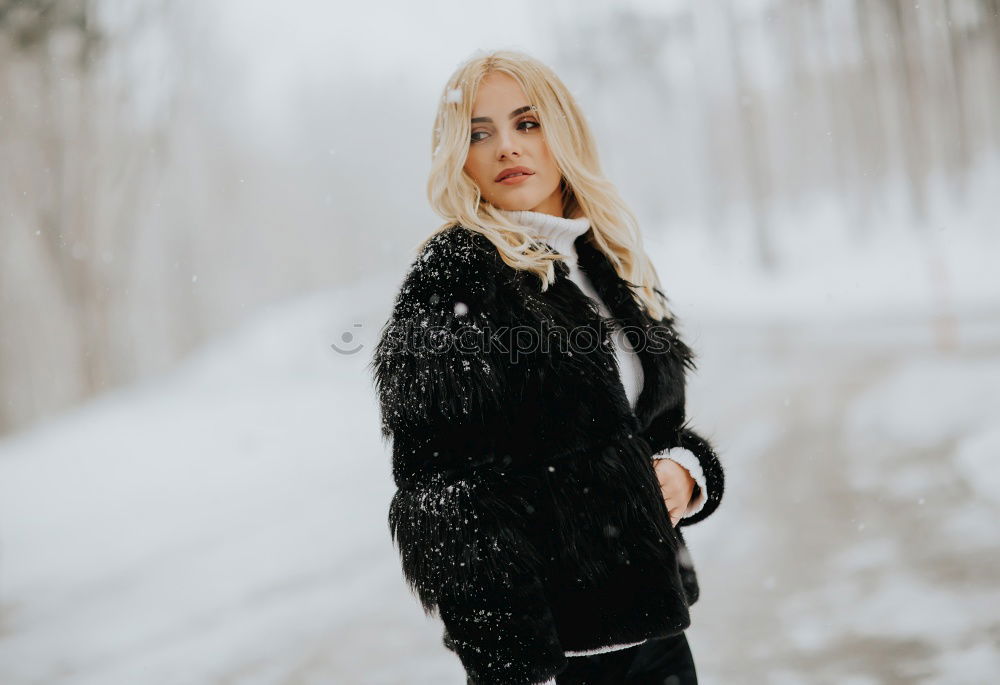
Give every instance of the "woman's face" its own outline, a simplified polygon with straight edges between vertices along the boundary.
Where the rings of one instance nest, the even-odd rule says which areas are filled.
[[[503,210],[529,210],[560,216],[563,212],[560,184],[562,176],[548,148],[537,114],[527,108],[530,104],[518,83],[508,75],[497,71],[483,77],[473,107],[470,145],[464,169],[476,183],[486,201]],[[504,180],[499,180],[506,170],[522,166],[527,173]]]

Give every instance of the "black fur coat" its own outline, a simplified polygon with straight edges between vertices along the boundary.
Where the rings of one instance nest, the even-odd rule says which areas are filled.
[[[524,685],[543,682],[566,668],[566,650],[587,650],[677,634],[690,625],[689,606],[698,599],[698,583],[680,528],[701,521],[716,510],[723,492],[723,469],[710,443],[690,429],[685,416],[685,372],[695,368],[693,351],[680,339],[672,318],[654,321],[637,303],[604,254],[590,242],[591,230],[576,239],[578,262],[614,316],[603,320],[594,302],[569,279],[565,263],[556,262],[557,279],[544,293],[536,276],[507,266],[486,237],[457,225],[434,235],[411,265],[374,349],[371,368],[380,405],[383,440],[392,439],[392,469],[397,488],[388,513],[389,528],[400,553],[404,576],[429,616],[436,612],[445,625],[444,640],[476,683]],[[686,447],[699,457],[710,496],[701,511],[672,527],[650,456],[674,445]],[[610,332],[613,325],[625,326],[641,360],[645,381],[633,412],[619,376]]]

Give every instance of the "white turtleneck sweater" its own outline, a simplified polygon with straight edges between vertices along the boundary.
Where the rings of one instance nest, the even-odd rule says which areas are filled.
[[[570,279],[596,303],[602,316],[610,318],[612,314],[584,272],[579,268],[575,240],[589,229],[591,224],[588,217],[570,219],[528,210],[498,210],[515,224],[525,227],[530,234],[546,243],[566,258]],[[615,328],[612,333],[618,367],[627,398],[634,409],[644,382],[643,369],[639,358],[622,330]],[[668,458],[688,470],[700,489],[699,497],[690,503],[682,518],[692,516],[701,510],[707,500],[707,488],[702,468],[696,456],[685,448],[670,448],[653,455],[654,459]],[[580,656],[621,650],[643,642],[607,646],[591,650],[567,651],[566,656]]]

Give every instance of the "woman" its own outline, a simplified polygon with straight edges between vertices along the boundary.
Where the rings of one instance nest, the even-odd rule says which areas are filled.
[[[371,360],[385,440],[392,438],[393,477],[398,487],[390,506],[389,526],[401,556],[403,573],[429,615],[437,612],[444,624],[444,644],[458,655],[472,684],[696,683],[695,672],[685,635],[699,586],[679,527],[705,519],[717,508],[723,492],[723,470],[711,444],[686,425],[685,372],[695,368],[693,353],[679,337],[653,266],[643,250],[634,218],[600,170],[594,139],[572,95],[546,65],[520,53],[499,51],[469,59],[448,81],[435,122],[429,192],[431,206],[448,221],[425,240],[403,281]]]

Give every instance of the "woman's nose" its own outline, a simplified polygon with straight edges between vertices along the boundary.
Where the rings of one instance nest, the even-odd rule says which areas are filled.
[[[512,132],[499,133],[498,154],[498,158],[509,157],[515,154],[520,155],[520,149],[519,143]]]

